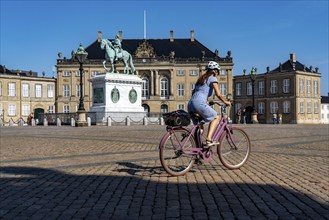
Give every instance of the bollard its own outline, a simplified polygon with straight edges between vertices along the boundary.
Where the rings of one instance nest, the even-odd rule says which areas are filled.
[[[61,126],[61,121],[58,117],[56,122],[57,126]]]
[[[144,116],[143,121],[143,125],[147,126],[148,124],[147,118],[148,117]]]
[[[160,125],[164,125],[164,121],[163,117],[160,117],[160,121],[159,119],[160,123]]]
[[[31,126],[36,126],[36,122],[34,118],[32,119],[31,120]]]
[[[46,118],[44,118],[43,123],[44,126],[48,126],[48,122]]]
[[[13,122],[12,117],[9,121],[9,126],[13,126],[14,124],[14,120]]]
[[[112,124],[112,120],[110,116],[107,118],[107,126],[111,126]]]
[[[89,128],[91,125],[91,118],[89,117],[87,117],[87,124]]]
[[[74,127],[75,127],[75,120],[72,116],[71,121],[71,126]]]
[[[23,119],[20,118],[18,122],[18,126],[23,126],[24,124],[24,123]]]
[[[1,118],[0,119],[0,127],[3,127],[4,125],[4,124]]]
[[[130,126],[130,119],[128,115],[126,118],[126,126]]]

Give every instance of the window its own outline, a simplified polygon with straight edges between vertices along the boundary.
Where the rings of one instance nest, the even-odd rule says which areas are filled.
[[[42,97],[42,85],[40,84],[36,84],[35,87],[35,97],[39,98]]]
[[[311,80],[307,80],[307,94],[311,94]]]
[[[316,79],[314,82],[314,95],[318,95],[318,82]]]
[[[289,93],[290,91],[290,79],[284,79],[283,82],[283,93]]]
[[[63,76],[65,77],[70,76],[69,71],[63,71]]]
[[[185,74],[185,70],[177,70],[177,76],[184,76]]]
[[[222,75],[227,75],[227,70],[225,69],[220,69],[219,74]]]
[[[237,113],[240,108],[242,107],[241,103],[236,103],[235,106],[235,112]]]
[[[143,77],[142,92],[142,97],[147,98],[149,97],[149,79],[147,77]]]
[[[270,102],[270,112],[271,114],[276,113],[277,113],[278,109],[278,102],[274,101],[272,102]]]
[[[80,97],[80,90],[81,86],[80,85],[76,85],[76,96],[79,97]]]
[[[178,107],[179,110],[184,110],[185,109],[185,105],[183,104],[179,104]]]
[[[311,104],[311,102],[307,102],[307,113],[312,113]]]
[[[264,95],[265,94],[264,81],[259,81],[258,84],[258,94],[260,95]]]
[[[80,74],[80,70],[76,71],[75,72],[75,76],[78,76],[79,78]]]
[[[300,100],[300,106],[299,104],[300,109],[300,113],[304,113],[304,100]]]
[[[29,97],[29,84],[24,83],[23,85],[22,83],[22,97]]]
[[[184,96],[184,84],[178,84],[177,87],[178,87],[178,91],[176,92],[178,92],[178,96]]]
[[[241,96],[241,85],[243,84],[239,83],[236,83],[236,89],[235,93],[236,91],[236,96]]]
[[[55,113],[55,109],[54,111],[55,107],[54,109],[55,106],[48,106],[48,113]]]
[[[197,76],[198,74],[198,70],[190,70],[189,73],[190,76]]]
[[[318,110],[318,102],[314,102],[314,113],[319,113]]]
[[[283,104],[283,113],[290,113],[290,105],[291,107],[290,101],[284,101]]]
[[[227,95],[226,84],[227,83],[219,83],[219,88],[222,95],[226,96]]]
[[[47,94],[48,98],[53,98],[54,96],[54,85],[50,84],[48,84],[47,87]]]
[[[251,82],[247,82],[247,95],[252,95],[252,83]]]
[[[93,77],[99,74],[99,71],[92,71],[91,74],[92,78]]]
[[[160,98],[167,98],[168,96],[168,90],[169,92],[168,83],[168,79],[164,77],[164,79],[163,77],[160,81]]]
[[[65,97],[69,97],[70,95],[70,89],[69,85],[65,84],[63,86],[63,96]]]
[[[14,104],[9,104],[8,107],[8,115],[11,116],[16,116],[16,105]]]
[[[301,79],[299,81],[299,90],[300,94],[303,94],[304,92],[304,81],[305,80]]]
[[[63,112],[65,113],[69,113],[70,111],[69,105],[67,104],[66,103],[63,107]]]
[[[161,113],[167,113],[168,111],[168,106],[166,104],[162,104],[161,107],[161,111],[160,109]]]
[[[22,115],[24,116],[28,116],[30,112],[30,105],[26,104],[23,104],[22,107]]]
[[[276,94],[277,92],[277,80],[271,80],[270,83],[270,93],[272,94]]]
[[[16,96],[15,85],[15,83],[8,83],[8,96]]]
[[[259,102],[258,105],[258,113],[261,114],[265,114],[265,103],[263,102]]]

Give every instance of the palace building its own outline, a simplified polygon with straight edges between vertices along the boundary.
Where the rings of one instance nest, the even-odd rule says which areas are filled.
[[[255,109],[257,110],[259,123],[272,123],[273,114],[282,115],[282,123],[294,124],[307,123],[320,123],[321,116],[320,75],[316,67],[314,71],[312,66],[308,67],[296,60],[296,56],[292,53],[289,60],[281,64],[271,72],[269,66],[265,73],[258,74],[255,80],[254,91]],[[252,106],[252,98],[253,94],[252,89],[252,81],[250,75],[242,74],[244,75],[234,76],[234,110],[236,113],[239,108],[246,109],[247,118],[247,122],[250,121]]]
[[[139,77],[143,79],[142,96],[142,105],[147,112],[152,113],[156,113],[172,111],[179,109],[187,110],[187,104],[191,96],[194,84],[203,72],[207,62],[213,60],[217,62],[221,65],[220,80],[219,84],[222,94],[228,98],[232,98],[232,75],[233,61],[230,50],[224,57],[220,57],[217,49],[213,52],[205,46],[194,37],[194,31],[190,31],[190,38],[176,39],[172,30],[170,33],[170,38],[164,39],[123,39],[121,30],[118,37],[121,41],[122,49],[130,53],[133,57],[133,62]],[[63,57],[60,52],[57,61],[57,90],[58,94],[56,102],[57,112],[76,112],[78,108],[80,90],[79,81],[79,64],[74,56],[73,50],[70,58]],[[85,48],[88,53],[87,61],[83,65],[84,73],[83,77],[85,110],[88,111],[92,104],[92,86],[90,81],[93,76],[100,74],[105,74],[103,63],[105,59],[105,51],[101,49],[100,44],[102,37],[102,33],[98,32],[97,39]],[[122,74],[124,68],[123,63],[119,63],[114,66]],[[108,69],[111,64],[107,61]]]
[[[0,65],[0,107],[1,121],[7,123],[8,123],[11,118],[15,124],[21,117],[26,122],[29,115],[32,111],[36,115],[40,113],[51,113],[55,112],[56,86],[56,78],[40,77],[39,78],[36,72],[29,71],[11,70],[6,69],[5,66]]]

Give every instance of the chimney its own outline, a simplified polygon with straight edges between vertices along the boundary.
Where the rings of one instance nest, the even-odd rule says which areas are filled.
[[[292,62],[296,62],[296,57],[294,53],[291,53],[290,56],[290,61]]]
[[[122,43],[122,31],[119,31],[119,38]]]
[[[194,34],[194,30],[191,30],[190,34],[190,38],[191,42],[194,42],[195,41]]]
[[[170,32],[170,42],[174,42],[173,33],[172,29]]]
[[[102,32],[100,31],[98,31],[98,42],[101,42],[102,36]]]

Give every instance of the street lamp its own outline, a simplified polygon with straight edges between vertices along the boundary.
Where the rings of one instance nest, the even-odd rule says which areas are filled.
[[[255,106],[255,89],[254,91],[256,76],[257,78],[257,68],[254,67],[253,66],[250,74],[250,77],[252,81],[252,99],[253,97],[252,104],[251,121],[251,123],[256,124],[258,123],[257,116],[257,112]]]
[[[86,115],[86,114],[84,106],[83,87],[83,64],[85,61],[88,55],[88,54],[83,47],[81,43],[76,53],[75,52],[75,56],[78,61],[80,65],[79,69],[80,73],[80,97],[78,111],[78,116],[77,127],[83,127],[87,126],[87,122],[85,117]]]

